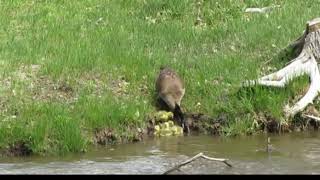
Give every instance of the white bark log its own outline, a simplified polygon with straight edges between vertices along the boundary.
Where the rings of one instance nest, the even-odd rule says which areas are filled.
[[[287,66],[280,70],[276,72],[262,77],[256,80],[251,80],[244,83],[245,86],[250,86],[256,84],[266,86],[283,87],[287,84],[293,79],[297,77],[305,74],[309,76],[311,81],[310,87],[308,91],[303,98],[302,98],[294,105],[290,108],[285,108],[285,112],[288,117],[292,117],[305,108],[315,99],[320,91],[320,76],[319,69],[318,65],[320,57],[320,17],[311,21],[307,25],[307,29],[301,37],[292,44],[292,46],[297,47],[302,45],[298,43],[303,43],[303,49],[302,50],[299,56],[292,60]]]
[[[304,116],[312,119],[316,121],[320,122],[320,118],[312,115],[304,115]]]

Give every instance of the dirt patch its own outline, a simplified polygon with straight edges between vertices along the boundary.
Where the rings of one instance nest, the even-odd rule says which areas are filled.
[[[124,97],[122,96],[127,96],[128,94],[128,88],[130,84],[125,78],[126,77],[121,76],[116,79],[117,80],[112,80],[110,84],[109,82],[109,87],[111,91],[112,91],[114,95]]]
[[[293,120],[292,123],[292,129],[296,130],[297,131],[314,130],[318,130],[320,125],[320,123],[319,121],[309,117],[305,116],[306,115],[310,115],[316,117],[320,117],[320,113],[319,112],[314,106],[315,105],[310,105],[302,112],[297,114]]]
[[[105,75],[95,72],[85,72],[87,73],[83,73],[77,80],[77,85],[82,88],[86,87],[90,89],[89,95],[98,96],[96,97],[101,97],[103,93],[104,93],[108,86],[107,85]]]
[[[95,71],[85,72],[72,79],[61,77],[61,79],[55,80],[49,76],[40,74],[40,71],[43,65],[32,64],[34,65],[26,65],[24,64],[19,66],[16,70],[0,77],[0,90],[5,93],[0,94],[1,102],[6,102],[10,96],[23,97],[23,99],[31,99],[37,101],[53,102],[72,103],[77,102],[80,91],[85,90],[87,95],[91,95],[97,97],[102,97],[107,92],[111,92],[116,97],[129,97],[130,84],[124,76],[120,76],[114,79],[108,74],[103,74]],[[138,88],[145,95],[149,93],[147,84],[143,81]],[[144,76],[142,80],[146,80],[147,76]]]
[[[94,142],[97,144],[103,145],[112,144],[116,142],[118,138],[119,137],[115,136],[113,130],[108,128],[104,128],[102,129],[96,129],[95,132]]]
[[[147,128],[146,127],[147,131],[147,135],[149,136],[153,136],[154,135],[156,122],[154,118],[152,117],[148,117]]]
[[[81,88],[85,88],[84,87],[88,88],[90,95],[101,97],[106,91],[106,90],[110,91],[114,95],[118,97],[119,96],[127,96],[128,94],[128,88],[130,84],[123,76],[120,76],[114,79],[112,79],[110,75],[97,73],[98,72],[85,72],[87,73],[83,73],[76,81],[77,85]]]
[[[221,127],[226,124],[227,117],[225,114],[221,114],[217,117],[213,117],[206,115],[202,113],[188,113],[185,115],[191,131],[199,133],[209,134],[214,135],[219,135],[221,132],[222,134]]]
[[[320,122],[310,118],[306,117],[304,117],[305,119],[306,125],[308,129],[318,130],[320,125]],[[306,108],[306,110],[302,113],[304,114],[311,115],[316,117],[320,117],[320,112],[312,105],[311,105]]]
[[[256,124],[255,128],[259,128],[256,130],[261,130],[267,133],[275,133],[284,132],[288,132],[292,131],[292,125],[285,122],[283,123],[278,119],[274,117],[268,113],[260,112],[258,112],[253,116],[254,120],[254,124],[255,122]]]
[[[308,130],[318,130],[319,126],[320,126],[320,122],[316,121],[313,119],[306,117],[303,116],[304,113],[318,117],[320,117],[316,115],[318,114],[317,110],[313,107],[309,107],[302,113],[297,114],[293,120],[286,122],[282,122],[278,119],[269,114],[260,112],[255,115],[254,118],[260,129],[261,130],[267,133],[286,133],[294,131],[299,131],[297,132]]]
[[[43,76],[36,79],[34,79],[32,83],[33,83],[33,87],[29,88],[32,93],[32,98],[33,100],[42,101],[57,101],[67,103],[71,103],[76,101],[77,100],[77,96],[73,88],[66,82],[62,80],[57,82],[52,81],[50,78]]]
[[[116,97],[125,97],[129,96],[129,88],[130,84],[127,79],[123,76],[121,76],[114,78],[109,74],[103,74],[96,72],[87,72],[85,73],[84,73],[77,79],[76,84],[80,87],[78,88],[83,88],[85,87],[89,89],[89,95],[92,95],[97,97],[101,97],[106,91],[110,92]],[[142,91],[146,91],[146,86],[142,86],[138,88]]]
[[[132,133],[129,136],[127,135],[122,138],[127,139],[127,142],[138,142],[143,140],[144,138],[145,131],[143,129],[139,128],[135,128],[131,127],[133,128],[128,128],[132,130],[128,130]]]
[[[128,88],[130,84],[125,78],[121,76],[114,80],[112,80],[108,74],[102,74],[98,72],[87,72],[83,73],[79,76],[74,78],[72,82],[67,79],[54,80],[48,76],[39,74],[42,67],[41,65],[21,65],[16,71],[11,73],[5,77],[0,78],[0,83],[1,87],[6,88],[13,96],[19,95],[19,91],[22,89],[31,96],[33,100],[46,101],[58,101],[66,103],[71,103],[77,101],[79,92],[80,90],[87,89],[87,93],[94,96],[101,97],[107,90],[112,92],[115,96],[124,96],[128,95]],[[17,82],[23,85],[17,89],[12,85]],[[146,91],[146,87],[142,86],[140,91]]]
[[[119,143],[123,143],[136,142],[142,141],[144,138],[144,131],[140,128],[132,128],[128,127],[129,130],[126,133],[118,135],[120,134],[118,134],[113,130],[109,128],[96,129],[94,134],[94,142],[95,144],[104,145]]]
[[[78,98],[74,90],[69,83],[64,80],[55,81],[51,78],[47,76],[42,75],[38,74],[41,68],[41,65],[21,65],[17,70],[9,74],[5,77],[1,78],[0,82],[2,87],[4,87],[7,95],[16,96],[26,98],[31,97],[32,100],[41,101],[58,101],[68,103],[74,102]]]
[[[17,142],[9,146],[9,147],[4,154],[8,156],[28,156],[32,154],[32,151],[25,142],[21,141],[20,141],[18,142]]]

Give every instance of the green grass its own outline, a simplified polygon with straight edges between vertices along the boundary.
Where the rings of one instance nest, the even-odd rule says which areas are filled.
[[[1,74],[0,100],[1,104],[0,123],[0,147],[5,148],[19,140],[26,141],[34,153],[51,153],[80,152],[86,149],[92,138],[92,132],[97,128],[110,128],[121,134],[126,133],[129,127],[144,127],[146,116],[154,111],[154,81],[161,65],[168,65],[178,71],[186,82],[186,94],[181,106],[188,112],[200,112],[215,116],[224,113],[228,114],[228,126],[224,127],[225,135],[251,134],[253,117],[254,112],[262,112],[270,114],[279,120],[283,117],[283,106],[306,85],[306,77],[295,81],[286,88],[281,89],[256,87],[250,90],[240,90],[240,84],[246,79],[254,79],[263,74],[268,73],[263,63],[272,57],[272,61],[267,66],[273,68],[281,68],[286,61],[279,58],[277,52],[299,36],[304,29],[306,21],[319,16],[319,1],[282,0],[255,0],[235,1],[231,0],[203,1],[200,7],[200,15],[206,27],[194,27],[198,12],[195,0],[106,0],[77,1],[73,0],[37,0],[17,1],[1,0],[0,5],[0,54]],[[243,10],[247,7],[275,5],[282,5],[268,14],[245,14]],[[71,95],[57,89],[62,82],[73,88]],[[21,66],[29,67],[34,64],[42,66],[35,74],[27,70],[21,70]],[[125,82],[129,83],[125,86],[118,85]],[[46,93],[52,95],[47,98]],[[198,101],[202,106],[197,106]]]

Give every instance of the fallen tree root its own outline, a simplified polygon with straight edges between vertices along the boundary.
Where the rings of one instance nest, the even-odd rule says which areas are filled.
[[[291,107],[287,106],[284,107],[285,114],[288,118],[293,116],[305,109],[308,105],[313,103],[313,100],[317,97],[320,90],[320,74],[318,66],[320,62],[320,18],[316,18],[307,22],[306,29],[302,36],[298,38],[295,42],[288,46],[297,51],[295,52],[299,52],[299,55],[289,62],[289,64],[280,70],[271,74],[262,77],[256,80],[252,80],[245,82],[244,86],[250,86],[256,84],[266,86],[281,87],[285,87],[292,79],[302,75],[307,74],[310,78],[311,83],[308,92],[295,104]]]
[[[302,116],[307,117],[319,122],[320,122],[320,118],[312,115],[306,115],[308,114]]]
[[[228,166],[228,167],[232,167],[232,165],[226,161],[228,161],[228,159],[216,158],[214,158],[203,155],[203,153],[200,153],[191,158],[170,169],[163,173],[164,175],[174,171],[177,170],[179,170],[179,168],[188,164],[194,161],[199,158],[202,158],[207,160],[214,161],[222,162]]]

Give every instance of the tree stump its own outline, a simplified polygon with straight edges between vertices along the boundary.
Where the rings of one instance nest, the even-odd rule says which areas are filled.
[[[320,75],[319,71],[320,55],[320,18],[316,18],[311,20],[306,23],[306,29],[303,34],[297,40],[290,44],[288,48],[292,48],[294,52],[299,54],[291,60],[287,66],[278,71],[268,75],[262,77],[256,80],[250,80],[245,83],[246,86],[254,85],[256,84],[266,86],[281,87],[285,87],[292,79],[305,74],[309,76],[311,83],[309,88],[306,94],[295,104],[291,107],[287,106],[284,108],[287,118],[292,117],[298,113],[306,108],[310,103],[312,104],[314,99],[316,98],[320,90]]]

